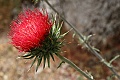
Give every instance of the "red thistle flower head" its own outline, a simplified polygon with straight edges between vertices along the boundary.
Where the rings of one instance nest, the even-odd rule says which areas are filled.
[[[10,42],[18,49],[20,50],[18,51],[22,51],[27,52],[36,47],[42,46],[41,45],[41,44],[44,40],[48,34],[52,26],[52,24],[48,18],[48,14],[46,14],[48,13],[44,14],[41,12],[39,11],[41,10],[36,9],[32,10],[28,9],[26,10],[23,12],[22,12],[19,14],[17,19],[12,21],[10,27],[11,27],[11,31],[10,31],[9,35],[12,41]]]

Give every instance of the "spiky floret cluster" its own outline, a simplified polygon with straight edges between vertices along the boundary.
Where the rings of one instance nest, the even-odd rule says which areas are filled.
[[[61,48],[63,44],[62,45],[63,41],[61,41],[61,38],[65,36],[68,32],[65,33],[61,35],[60,30],[61,32],[62,23],[61,26],[58,22],[58,24],[56,24],[55,20],[51,30],[50,31],[49,35],[47,36],[43,42],[41,47],[35,48],[30,51],[32,52],[30,52],[27,54],[23,55],[25,56],[21,56],[26,59],[30,59],[34,58],[34,59],[31,66],[31,68],[36,61],[37,61],[37,65],[36,70],[36,72],[38,68],[41,63],[42,59],[43,61],[43,65],[44,63],[43,69],[45,67],[46,61],[48,63],[48,67],[50,67],[50,56],[53,60],[54,62],[54,56],[52,55],[56,54],[56,56],[59,51],[60,53],[60,48]]]
[[[44,63],[43,69],[45,66],[46,62],[48,63],[48,67],[50,67],[50,56],[54,62],[54,58],[53,54],[55,54],[57,55],[60,50],[62,46],[63,41],[61,41],[61,38],[65,36],[68,32],[65,33],[61,35],[60,31],[61,31],[62,24],[56,22],[56,18],[57,17],[53,18],[53,23],[48,19],[48,15],[47,14],[45,15],[41,13],[38,9],[30,10],[28,9],[18,15],[18,18],[11,23],[11,30],[9,34],[10,37],[12,41],[11,43],[16,47],[19,51],[26,52],[26,54],[22,56],[20,56],[24,58],[25,59],[34,59],[31,65],[31,68],[36,61],[37,61],[37,65],[36,70],[37,71],[40,64],[43,59],[43,65]]]
[[[39,9],[36,9],[32,10],[28,9],[26,10],[23,12],[22,12],[19,14],[17,19],[12,21],[11,25],[9,26],[11,26],[11,30],[9,34],[10,37],[12,41],[11,43],[20,51],[25,52],[31,51],[32,48],[33,50],[33,48],[41,46],[41,44],[45,38],[48,34],[52,26],[52,24],[50,20],[48,18],[48,14],[46,13],[47,14],[43,14],[42,11],[41,13]]]

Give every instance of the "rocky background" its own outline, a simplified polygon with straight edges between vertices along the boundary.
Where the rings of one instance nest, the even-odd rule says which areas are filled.
[[[120,22],[119,24],[120,18],[120,0],[88,0],[49,0],[49,1],[57,11],[63,15],[67,20],[75,26],[76,26],[79,31],[83,34],[87,36],[91,34],[95,34],[95,35],[92,39],[92,43],[95,47],[96,46],[100,48],[103,45],[110,45],[107,42],[108,39],[117,35],[118,37],[120,34]],[[40,7],[44,7],[43,6],[47,9],[49,13],[53,13],[53,12],[49,6],[43,2],[41,4],[40,2]],[[118,41],[117,42],[119,43],[120,42],[120,38],[114,42]],[[68,28],[68,25],[64,25],[67,26]],[[100,44],[99,46],[97,45]]]
[[[87,36],[91,34],[95,34],[96,35],[91,38],[91,44],[100,49],[101,51],[100,55],[101,54],[105,59],[109,61],[110,60],[117,55],[120,55],[120,26],[120,0],[49,0],[49,1],[53,6],[53,7],[57,9],[60,14],[62,15],[71,23],[83,34]],[[29,70],[32,60],[25,60],[20,58],[19,60],[18,55],[22,55],[22,53],[19,53],[9,42],[7,35],[9,31],[9,25],[12,19],[16,18],[17,14],[22,10],[25,8],[33,8],[33,4],[34,3],[29,0],[0,0],[0,80],[88,80],[72,68],[67,64],[66,63],[62,65],[58,70],[57,68],[58,64],[60,61],[57,57],[55,61],[56,62],[51,61],[51,68],[47,68],[43,69],[41,64],[37,73],[35,70],[36,65],[35,65]],[[73,33],[69,33],[65,38],[67,43],[62,49],[64,53],[61,54],[71,60],[82,69],[85,71],[91,72],[93,76],[94,76],[96,80],[109,80],[111,73],[108,68],[101,63],[98,59],[87,50],[81,48],[82,46],[78,44],[78,40],[72,38]],[[55,12],[53,11],[52,11],[50,7],[43,1],[39,2],[41,3],[36,4],[35,8],[36,7],[47,9],[47,10],[50,15]],[[118,73],[120,74],[120,58],[119,58],[113,62],[113,64]],[[63,33],[71,28],[65,23],[63,27]],[[112,78],[112,80],[117,80],[117,78]]]

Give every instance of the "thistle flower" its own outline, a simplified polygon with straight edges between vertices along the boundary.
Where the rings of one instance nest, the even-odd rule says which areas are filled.
[[[45,38],[48,34],[52,26],[52,24],[50,20],[49,21],[47,12],[46,14],[44,14],[37,9],[32,10],[28,9],[29,10],[24,10],[26,11],[22,12],[19,14],[17,19],[12,21],[11,26],[10,24],[11,30],[9,34],[10,37],[12,41],[11,42],[18,50],[24,52],[22,51],[27,52],[28,52],[32,50],[33,48],[40,47]]]
[[[20,51],[24,52],[28,52],[24,55],[20,57],[23,57],[25,59],[33,59],[34,57],[33,63],[32,61],[31,68],[36,61],[37,61],[37,65],[36,70],[37,71],[40,64],[41,64],[43,58],[43,68],[44,68],[47,60],[48,64],[48,67],[50,67],[50,56],[54,62],[54,58],[53,54],[56,54],[58,57],[58,51],[59,53],[62,46],[63,41],[61,40],[60,39],[64,37],[69,31],[63,34],[61,34],[61,30],[62,24],[56,22],[56,16],[55,19],[54,17],[52,23],[48,18],[48,14],[44,14],[37,9],[31,10],[28,9],[23,12],[22,12],[19,14],[17,19],[12,21],[11,25],[11,30],[9,34],[10,38],[12,41],[11,43]]]

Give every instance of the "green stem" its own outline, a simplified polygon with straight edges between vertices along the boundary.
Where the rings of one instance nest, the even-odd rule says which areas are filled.
[[[56,54],[61,60],[67,63],[76,70],[83,75],[88,79],[91,80],[95,80],[92,78],[94,77],[88,74],[83,71],[72,62],[68,59],[62,56],[58,53],[59,54]]]

